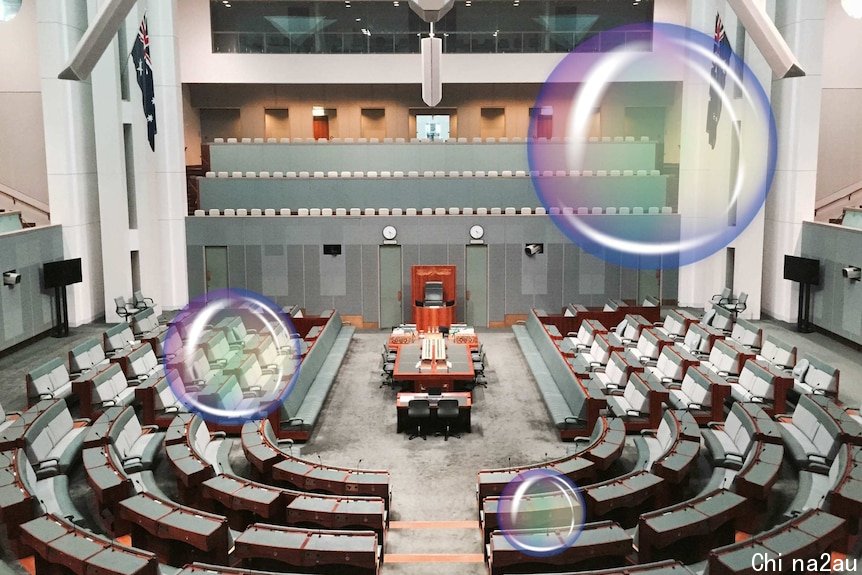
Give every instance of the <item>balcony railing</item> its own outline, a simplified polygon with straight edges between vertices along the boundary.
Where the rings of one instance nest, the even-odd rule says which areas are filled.
[[[213,53],[269,54],[402,54],[419,53],[421,34],[413,32],[381,33],[377,32],[297,34],[242,32],[213,32]],[[590,33],[578,32],[454,32],[437,34],[443,41],[443,53],[568,53],[590,38],[599,37],[588,46],[593,52],[607,52],[619,48],[642,51],[651,49],[651,33],[647,31],[607,31]]]

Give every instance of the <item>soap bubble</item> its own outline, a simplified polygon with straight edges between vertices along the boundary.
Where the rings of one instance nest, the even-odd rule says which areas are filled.
[[[625,40],[616,48],[602,53],[599,44],[606,35],[597,35],[581,44],[560,62],[541,89],[532,119],[531,133],[539,133],[543,116],[565,127],[564,138],[531,141],[528,150],[535,191],[556,225],[567,237],[590,254],[616,264],[644,269],[673,268],[699,261],[727,246],[751,223],[764,204],[774,176],[777,153],[777,130],[768,97],[751,69],[725,43],[718,46],[710,36],[675,24],[622,26],[612,37]],[[597,132],[597,109],[637,107],[665,106],[670,124],[651,158],[652,146],[642,142],[639,133],[625,141],[589,138]],[[652,175],[652,170],[664,167],[663,149],[680,165],[678,202],[666,187],[667,174]],[[578,207],[591,213],[593,207],[613,207],[633,215],[578,215]],[[604,133],[624,134],[626,127],[602,126]],[[664,206],[672,207],[674,214],[660,213]],[[621,120],[623,111],[612,116]]]
[[[499,500],[498,514],[501,531],[510,544],[523,553],[531,556],[542,557],[559,554],[569,548],[581,534],[586,517],[584,501],[579,490],[567,477],[551,469],[531,469],[520,474],[508,484]]]
[[[164,348],[166,356],[165,371],[173,392],[188,410],[213,423],[236,425],[266,417],[281,405],[291,392],[299,372],[301,357],[300,341],[289,317],[264,296],[244,290],[218,290],[196,300],[179,313],[167,332]]]

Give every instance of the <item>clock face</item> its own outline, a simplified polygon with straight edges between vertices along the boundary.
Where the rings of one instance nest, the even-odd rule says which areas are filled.
[[[395,227],[390,225],[385,227],[382,232],[384,239],[389,240],[394,240],[397,234],[397,231]]]
[[[484,230],[482,226],[478,225],[475,225],[470,228],[470,234],[471,238],[476,239],[481,239],[484,234]]]

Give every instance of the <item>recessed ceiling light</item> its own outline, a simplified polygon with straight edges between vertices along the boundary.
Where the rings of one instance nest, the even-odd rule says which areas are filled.
[[[355,18],[356,23],[357,22],[360,22],[361,20],[361,18]]]

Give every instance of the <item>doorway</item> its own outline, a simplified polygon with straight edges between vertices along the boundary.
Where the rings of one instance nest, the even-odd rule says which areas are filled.
[[[465,282],[466,286],[465,299],[465,324],[477,327],[488,327],[488,254],[486,245],[467,245],[466,250],[466,275]]]
[[[402,261],[401,246],[395,245],[379,246],[379,329],[390,329],[403,323],[402,292],[403,288],[402,273]]]
[[[329,120],[328,116],[315,116],[313,119],[313,136],[315,140],[328,140],[330,137]]]
[[[228,288],[228,255],[227,246],[207,246],[204,248],[205,280],[205,291],[208,293],[219,290],[223,290]]]
[[[227,138],[239,138],[241,135],[241,116],[240,109],[236,108],[202,108],[200,111],[200,124],[201,138],[202,142],[207,143],[212,142],[216,137]]]
[[[416,114],[416,138],[423,140],[449,140],[451,132],[450,116],[445,114],[430,115],[422,114]]]

